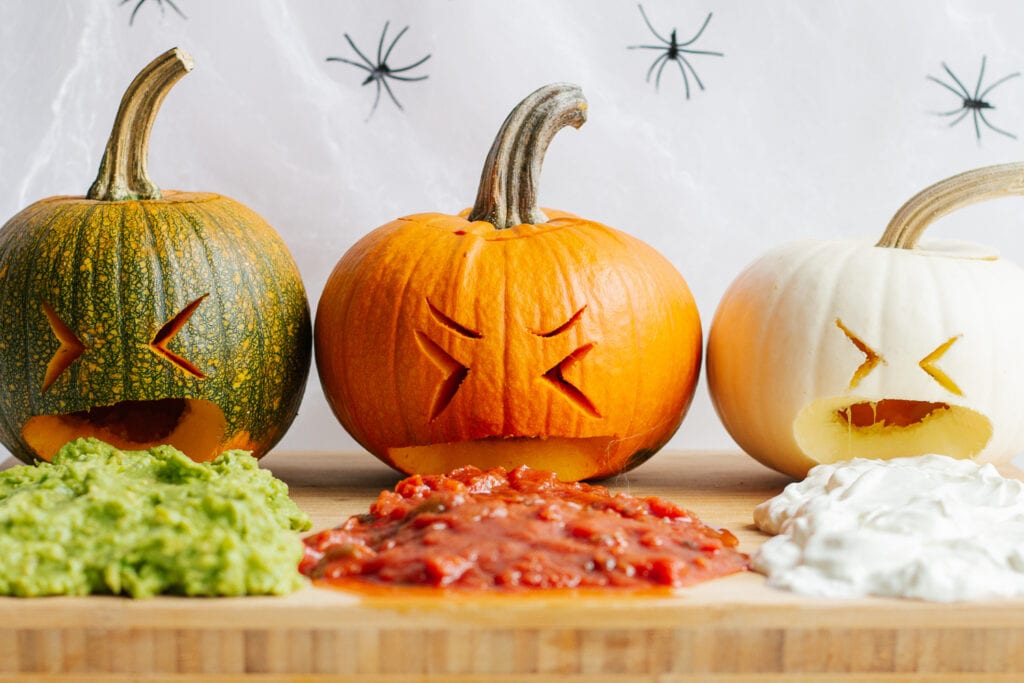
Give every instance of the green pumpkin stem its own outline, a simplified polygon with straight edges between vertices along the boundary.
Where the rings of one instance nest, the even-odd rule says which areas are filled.
[[[472,221],[485,221],[494,225],[496,229],[504,229],[524,223],[534,224],[547,222],[547,218],[537,204],[537,187],[545,153],[555,134],[568,124],[578,129],[586,120],[587,102],[578,86],[565,83],[557,83],[542,87],[527,97],[514,108],[502,125],[488,154],[482,173],[476,201],[468,218]]]
[[[924,231],[929,225],[943,216],[966,206],[999,197],[1024,195],[1024,163],[1015,162],[974,169],[943,180],[923,190],[909,200],[897,211],[876,246],[909,249],[915,247]]]
[[[177,81],[193,68],[191,55],[175,47],[155,59],[138,74],[125,91],[96,178],[87,195],[89,199],[104,201],[144,200],[161,199],[161,191],[148,177],[147,164],[150,133],[162,100]]]

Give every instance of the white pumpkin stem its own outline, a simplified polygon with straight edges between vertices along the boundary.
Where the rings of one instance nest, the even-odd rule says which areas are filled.
[[[943,180],[923,190],[909,200],[897,211],[876,246],[910,249],[915,247],[926,228],[941,217],[965,206],[1000,197],[1024,195],[1024,162],[1016,162],[974,169]]]
[[[547,218],[537,204],[537,188],[545,153],[555,134],[568,124],[578,129],[586,120],[587,103],[579,86],[566,83],[557,83],[542,87],[528,96],[514,108],[502,125],[488,154],[482,173],[476,201],[468,218],[472,221],[485,221],[494,225],[496,229],[504,229],[524,223],[534,224],[547,222]]]
[[[128,87],[121,101],[97,176],[87,195],[89,199],[104,201],[119,201],[139,199],[161,199],[161,191],[149,178],[147,168],[149,139],[151,130],[161,103],[174,84],[193,68],[193,60],[187,52],[174,48],[157,57],[138,74]]]

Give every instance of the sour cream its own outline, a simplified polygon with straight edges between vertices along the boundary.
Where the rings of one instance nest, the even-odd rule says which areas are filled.
[[[753,568],[767,576],[769,585],[805,594],[834,597],[881,596],[914,598],[933,601],[959,601],[1024,595],[1024,482],[1002,476],[993,466],[936,455],[888,460],[859,459],[812,468],[805,480],[788,485],[782,493],[754,508],[754,522],[760,530],[777,535],[765,542],[752,559]]]

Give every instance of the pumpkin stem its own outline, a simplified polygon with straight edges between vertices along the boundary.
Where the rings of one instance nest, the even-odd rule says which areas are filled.
[[[157,57],[138,74],[128,87],[121,101],[96,179],[86,195],[88,199],[104,201],[144,200],[161,199],[160,189],[149,179],[147,168],[149,137],[158,110],[164,98],[176,82],[193,68],[192,58],[187,52],[174,48]]]
[[[924,231],[934,221],[960,208],[983,201],[1011,195],[1024,195],[1024,163],[1015,162],[974,169],[943,180],[923,190],[909,200],[896,212],[876,246],[911,249],[915,247]]]
[[[555,134],[567,124],[578,129],[586,120],[587,103],[578,85],[557,83],[542,87],[528,96],[514,108],[502,125],[488,154],[482,173],[476,201],[468,219],[472,221],[485,221],[494,225],[496,229],[504,229],[524,223],[537,224],[549,220],[537,205],[537,188],[544,155]]]

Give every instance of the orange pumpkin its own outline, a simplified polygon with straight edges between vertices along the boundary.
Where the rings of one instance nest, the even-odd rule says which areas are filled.
[[[701,364],[701,327],[695,302],[680,272],[650,246],[615,229],[559,211],[538,209],[535,193],[543,155],[556,132],[566,125],[580,126],[585,120],[586,102],[577,86],[555,84],[537,90],[512,111],[488,154],[475,207],[459,216],[428,212],[399,219],[370,232],[345,254],[330,276],[319,301],[314,333],[317,364],[326,396],[340,422],[361,445],[388,464],[406,473],[441,473],[466,464],[513,467],[522,464],[555,471],[564,480],[603,477],[634,467],[660,449],[678,428],[692,398]]]

